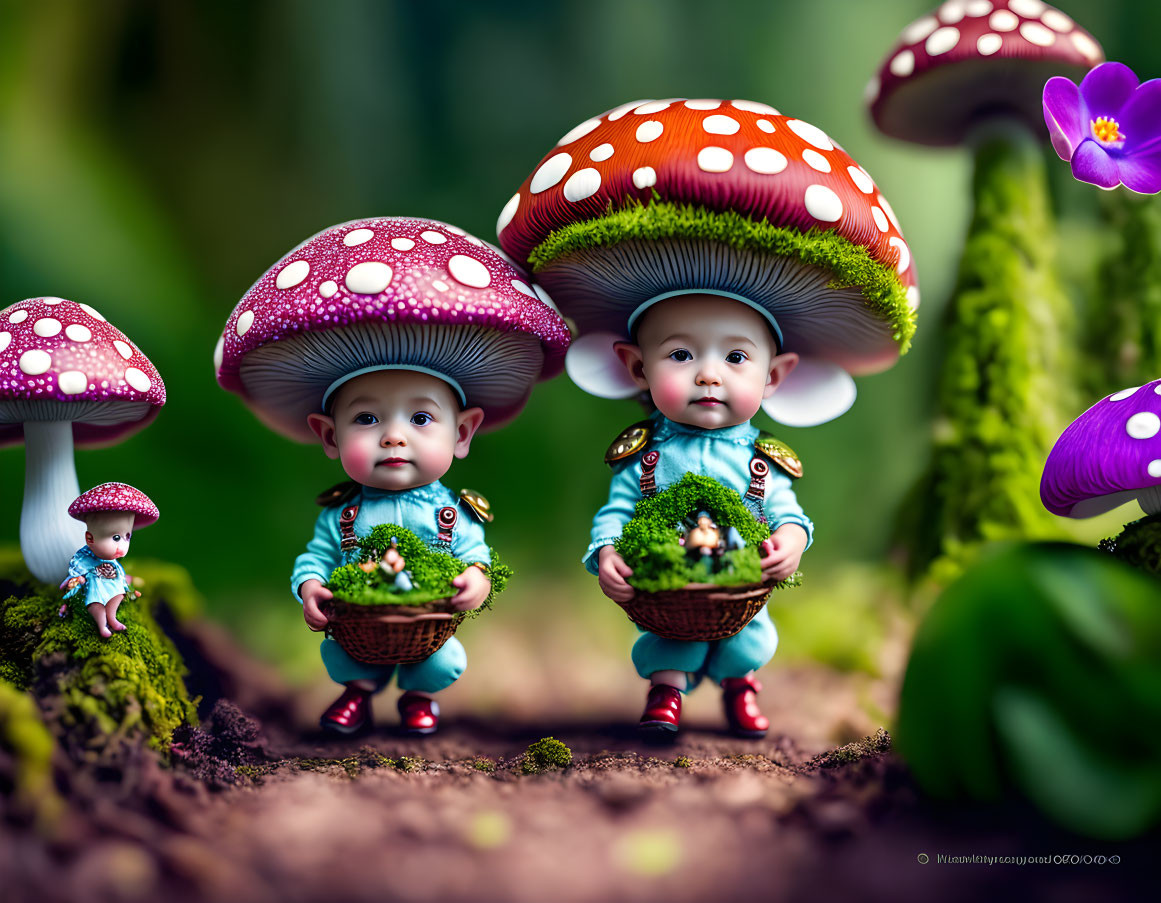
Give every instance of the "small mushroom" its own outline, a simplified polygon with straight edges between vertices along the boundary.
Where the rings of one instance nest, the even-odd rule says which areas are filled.
[[[68,516],[84,522],[91,515],[103,513],[130,513],[134,514],[133,529],[139,530],[149,526],[156,522],[159,516],[159,509],[146,494],[132,486],[121,482],[108,482],[97,486],[78,496],[68,508]]]
[[[156,369],[139,349],[92,307],[51,296],[21,301],[0,312],[0,445],[24,443],[26,447],[26,475],[20,530],[22,554],[29,569],[39,580],[56,583],[65,575],[70,557],[84,542],[84,530],[67,516],[66,511],[79,492],[73,457],[74,443],[77,447],[114,445],[153,421],[165,401],[165,387]]]

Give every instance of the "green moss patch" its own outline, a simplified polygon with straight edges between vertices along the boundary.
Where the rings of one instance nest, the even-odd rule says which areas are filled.
[[[545,737],[530,745],[523,756],[522,769],[525,774],[537,774],[542,773],[552,768],[565,768],[572,762],[572,753],[568,746],[552,737]]]
[[[444,552],[432,548],[410,530],[393,524],[378,525],[359,542],[358,562],[372,562],[377,566],[365,572],[358,563],[344,564],[333,571],[327,584],[337,599],[348,603],[362,605],[406,605],[417,606],[453,596],[459,591],[450,582],[462,573],[467,564]],[[481,608],[465,613],[470,616],[490,608],[496,595],[504,590],[512,574],[512,569],[500,561],[494,550],[489,549],[491,562],[485,573],[491,582],[491,589]],[[377,564],[393,542],[404,561],[404,568],[413,583],[413,588],[401,592]]]
[[[806,232],[772,225],[766,220],[754,221],[734,211],[713,211],[701,206],[655,201],[644,205],[635,199],[597,219],[556,229],[530,253],[528,260],[537,273],[552,262],[571,253],[595,247],[609,247],[625,240],[703,239],[716,241],[738,250],[756,250],[796,259],[834,274],[828,285],[833,289],[856,288],[863,294],[868,311],[889,325],[902,354],[907,351],[916,327],[915,313],[909,307],[903,287],[893,267],[877,262],[866,249],[829,230],[812,229]]]
[[[653,496],[645,497],[638,501],[632,518],[613,545],[634,573],[629,582],[640,591],[651,592],[679,589],[691,583],[708,583],[727,586],[761,583],[760,544],[771,535],[768,526],[758,521],[736,492],[705,476],[687,473],[676,483]],[[689,558],[679,541],[683,535],[682,522],[701,511],[708,512],[720,529],[736,528],[746,546],[722,554],[721,569],[713,573],[700,561]],[[797,574],[779,584],[778,588],[798,585],[801,578]]]
[[[1156,577],[1161,577],[1161,514],[1154,514],[1127,524],[1121,534],[1116,537],[1102,540],[1099,547],[1102,551],[1109,552],[1117,558],[1139,569]]]

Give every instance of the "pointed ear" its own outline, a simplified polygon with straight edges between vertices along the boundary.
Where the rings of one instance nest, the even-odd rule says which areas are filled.
[[[454,451],[455,458],[463,458],[467,456],[473,436],[482,424],[484,417],[484,412],[480,407],[466,408],[458,414],[456,420],[457,436]]]
[[[795,353],[783,353],[772,358],[770,365],[770,371],[763,397],[770,397],[778,386],[790,373],[799,362],[799,355]]]
[[[618,358],[625,367],[631,379],[644,391],[648,391],[649,385],[644,373],[643,362],[643,352],[639,346],[628,342],[616,342],[613,347]]]
[[[326,414],[312,413],[307,416],[308,425],[322,443],[324,451],[328,458],[335,459],[339,458],[339,450],[336,440],[335,420]]]

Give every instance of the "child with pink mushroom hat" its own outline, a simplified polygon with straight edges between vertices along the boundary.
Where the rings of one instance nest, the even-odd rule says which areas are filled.
[[[290,586],[310,629],[323,630],[329,621],[323,609],[333,596],[326,584],[334,568],[353,561],[358,542],[379,524],[396,524],[464,563],[450,604],[461,611],[479,607],[492,589],[486,572],[491,560],[481,524],[492,519],[487,501],[474,492],[453,493],[439,482],[455,458],[466,456],[476,432],[497,427],[521,411],[535,383],[561,372],[570,331],[556,310],[536,293],[523,274],[491,246],[453,226],[427,219],[386,217],[358,220],[325,229],[282,258],[246,293],[230,317],[214,358],[220,385],[239,394],[264,423],[291,439],[320,442],[328,457],[339,460],[351,482],[323,495],[313,538],[295,563]],[[356,659],[329,636],[320,648],[329,676],[346,689],[319,719],[323,729],[351,734],[371,723],[370,699],[395,675],[403,693],[398,705],[405,731],[431,734],[438,724],[438,706],[432,696],[457,680],[467,663],[463,645],[453,636],[421,662],[386,666]]]
[[[125,483],[111,482],[96,486],[79,496],[68,508],[68,515],[86,523],[85,545],[75,553],[69,563],[68,576],[61,586],[66,592],[64,598],[68,599],[84,590],[84,603],[102,638],[111,638],[111,631],[125,631],[125,625],[116,618],[117,610],[127,594],[133,594],[131,579],[125,572],[119,560],[127,554],[133,531],[155,523],[159,515],[158,507],[141,491]]]

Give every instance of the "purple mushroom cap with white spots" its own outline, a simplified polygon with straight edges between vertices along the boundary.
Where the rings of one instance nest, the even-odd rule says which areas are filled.
[[[24,442],[26,449],[25,486],[20,528],[22,554],[31,573],[44,582],[59,582],[74,551],[83,544],[83,529],[65,515],[69,504],[79,493],[73,457],[74,446],[114,445],[153,421],[167,397],[161,377],[142,351],[92,307],[55,297],[26,299],[0,311],[0,446]]]
[[[231,314],[215,353],[216,374],[221,387],[239,394],[265,424],[294,440],[315,441],[305,418],[321,409],[326,391],[350,374],[385,368],[417,369],[445,378],[462,389],[467,405],[485,409],[484,429],[494,428],[516,415],[526,403],[534,383],[560,373],[570,336],[568,327],[547,296],[494,247],[456,227],[441,222],[417,218],[387,217],[357,220],[325,229],[283,257],[247,292]]]
[[[1096,516],[1135,499],[1148,515],[1161,512],[1161,379],[1142,386],[1128,389],[1109,396],[1091,407],[1066,428],[1048,456],[1041,482],[1041,499],[1048,510],[1057,515],[1079,518]]]
[[[135,515],[133,527],[138,530],[151,525],[158,520],[159,510],[149,497],[131,485],[119,482],[110,482],[96,486],[77,497],[69,507],[68,514],[75,519],[84,521],[93,514],[115,512],[131,513]]]

